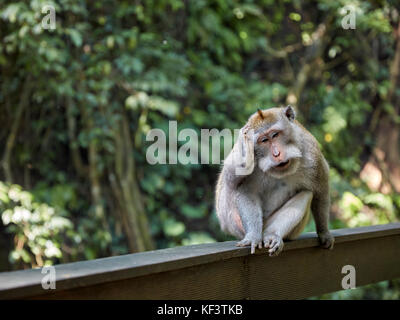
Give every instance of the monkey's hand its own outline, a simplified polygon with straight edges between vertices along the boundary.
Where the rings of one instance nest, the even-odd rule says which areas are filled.
[[[284,246],[284,243],[281,237],[273,233],[269,233],[265,235],[263,240],[265,248],[269,248],[268,252],[270,256],[277,256],[282,250]]]
[[[325,232],[318,233],[319,243],[320,241],[321,246],[327,249],[333,249],[334,243],[334,238],[330,233],[329,231],[325,231]]]
[[[252,173],[254,168],[254,140],[253,142],[254,131],[252,130],[246,125],[240,131],[238,139],[238,149],[235,155],[234,162],[235,160],[238,166],[236,169],[236,174],[241,175],[248,175]]]
[[[257,246],[260,250],[262,247],[262,240],[261,236],[258,236],[254,234],[248,233],[244,238],[244,239],[240,241],[235,245],[241,247],[247,246],[251,246],[251,254],[255,253],[255,249]]]

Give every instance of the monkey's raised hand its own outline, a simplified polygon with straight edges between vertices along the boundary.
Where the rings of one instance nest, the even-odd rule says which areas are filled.
[[[235,145],[237,149],[232,153],[233,155],[232,159],[235,163],[234,164],[235,170],[235,174],[242,176],[249,175],[253,172],[254,168],[254,130],[250,129],[247,125],[240,130],[237,144]]]
[[[254,159],[254,130],[250,130],[248,126],[246,125],[239,131],[239,135],[237,140],[230,153],[224,162],[223,172],[222,176],[223,176],[224,183],[223,184],[227,186],[226,192],[229,193],[235,189],[240,183],[245,178],[253,173],[255,164]]]

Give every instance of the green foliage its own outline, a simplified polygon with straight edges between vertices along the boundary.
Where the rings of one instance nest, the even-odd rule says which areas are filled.
[[[15,268],[128,253],[129,247],[122,212],[128,196],[121,190],[124,185],[137,186],[139,190],[127,211],[143,206],[157,248],[212,242],[230,239],[220,232],[214,209],[214,191],[216,178],[220,169],[218,165],[149,165],[144,157],[149,143],[144,138],[151,128],[160,128],[168,135],[169,120],[177,120],[179,129],[238,129],[255,110],[295,102],[299,118],[316,137],[330,165],[332,209],[334,217],[330,223],[333,228],[361,226],[396,221],[399,215],[400,195],[371,191],[360,177],[360,172],[375,143],[371,127],[375,114],[389,113],[400,124],[394,103],[387,100],[391,92],[390,64],[394,54],[393,26],[399,14],[388,1],[319,0],[307,1],[265,0],[260,1],[152,0],[133,3],[129,1],[18,0],[0,2],[0,146],[8,145],[13,127],[18,128],[9,163],[15,184],[0,184],[0,212],[3,223],[15,241],[9,258]],[[43,4],[55,5],[56,13],[56,30],[41,29]],[[357,14],[357,30],[344,30],[341,25],[345,5],[353,5]],[[120,133],[124,119],[128,124],[127,134]],[[318,39],[320,25],[325,25],[326,33]],[[27,104],[22,103],[25,92],[29,97]],[[306,231],[315,230],[311,221]],[[0,180],[8,179],[2,170]],[[1,148],[2,162],[6,152]]]
[[[400,279],[388,281],[384,281],[374,284],[372,284],[348,290],[343,290],[328,294],[325,294],[319,297],[315,297],[310,299],[337,300],[359,300],[363,299],[372,300],[398,300],[400,297]]]
[[[33,266],[37,266],[52,265],[54,262],[62,260],[62,245],[64,241],[74,241],[73,225],[70,219],[62,215],[61,211],[44,203],[37,202],[31,192],[23,191],[19,185],[8,186],[0,181],[0,208],[2,223],[7,227],[6,231],[14,235],[15,248],[9,253],[9,259],[12,264],[21,265],[25,264]]]

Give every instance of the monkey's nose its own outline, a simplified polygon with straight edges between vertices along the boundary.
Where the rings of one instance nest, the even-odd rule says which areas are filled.
[[[280,153],[279,151],[274,151],[273,154],[274,157],[279,157]]]

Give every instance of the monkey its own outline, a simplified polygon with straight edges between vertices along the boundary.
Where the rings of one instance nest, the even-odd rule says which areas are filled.
[[[329,189],[329,166],[320,149],[314,136],[297,121],[295,110],[290,106],[278,107],[263,110],[258,109],[240,130],[237,140],[224,162],[217,181],[215,203],[216,213],[221,229],[239,239],[237,246],[250,246],[252,254],[264,245],[270,256],[277,256],[285,246],[283,240],[292,240],[298,237],[306,225],[312,212],[320,245],[325,248],[333,249],[334,239],[329,230],[328,225],[330,204]]]

